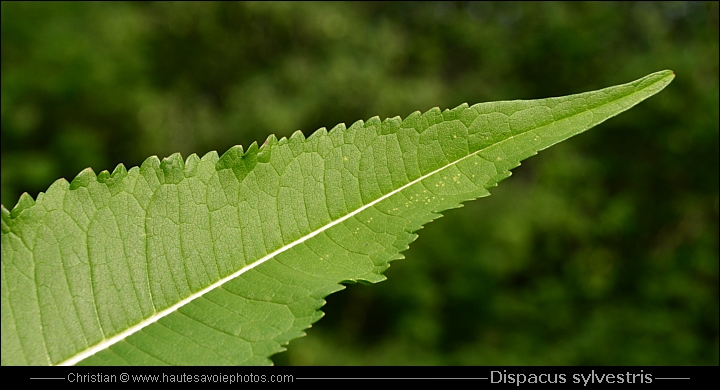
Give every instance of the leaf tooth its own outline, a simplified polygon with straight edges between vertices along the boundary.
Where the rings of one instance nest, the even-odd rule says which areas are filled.
[[[107,180],[110,179],[110,175],[111,176],[108,170],[103,170],[97,175],[97,179],[99,183],[106,183]]]
[[[176,153],[164,158],[160,164],[160,169],[162,170],[164,177],[164,184],[176,184],[180,182],[184,177],[184,173],[185,165],[182,157],[180,153]]]
[[[10,213],[11,217],[14,218],[18,216],[22,211],[30,207],[35,204],[35,200],[25,191],[20,197],[16,205]]]
[[[160,162],[159,158],[155,155],[149,157],[141,164],[140,169],[140,173],[144,178],[148,185],[150,190],[154,191],[160,184],[164,183],[164,179],[162,170],[160,168]]]
[[[263,143],[260,148],[261,152],[266,146],[273,146],[278,144],[278,140],[275,134],[270,134]]]
[[[464,102],[452,109],[446,110],[447,111],[454,111],[459,110],[457,111],[462,111],[469,108],[469,104],[466,102]]]
[[[161,162],[161,166],[164,164],[179,164],[177,163],[183,164],[183,160],[181,154],[178,152],[176,152],[167,157],[163,158]]]
[[[382,121],[382,125],[378,128],[379,134],[384,135],[396,133],[402,125],[402,119],[398,116],[396,116],[391,118],[387,118]]]
[[[325,127],[321,127],[315,131],[308,137],[307,136],[307,140],[310,140],[327,135],[328,133],[327,129]]]
[[[79,173],[76,176],[70,183],[70,189],[72,190],[76,189],[80,187],[86,187],[92,182],[97,180],[97,177],[92,168],[89,167],[84,169]]]
[[[2,235],[10,232],[10,221],[11,217],[10,212],[4,205],[0,204],[0,215]]]
[[[417,130],[419,129],[420,119],[421,121],[422,113],[419,111],[414,111],[404,119],[401,125],[401,127],[406,128],[413,128]]]
[[[435,106],[437,107],[433,107],[425,111],[422,115],[424,116],[433,115],[437,115],[442,113],[442,112],[439,107]]]
[[[461,118],[463,112],[467,110],[469,107],[467,103],[463,103],[451,109],[446,109],[442,111],[443,120],[451,120],[460,119],[460,116]]]
[[[112,196],[116,195],[123,190],[124,186],[123,184],[123,180],[128,174],[126,169],[122,163],[117,165],[111,174],[102,181],[100,180],[100,176],[98,176],[98,181],[106,184]]]
[[[370,118],[364,123],[364,128],[380,126],[382,125],[382,122],[379,116],[374,116]]]
[[[160,165],[160,161],[157,155],[153,155],[145,159],[141,165],[141,171],[144,171],[151,168],[155,169],[154,168]]]
[[[338,131],[341,132],[346,130],[346,126],[345,123],[339,123],[333,127],[329,132],[331,134],[334,132]]]
[[[365,126],[365,122],[362,120],[358,120],[352,124],[348,130],[356,130]]]
[[[238,182],[242,182],[244,179],[252,170],[257,165],[258,159],[257,153],[259,148],[258,147],[257,142],[253,142],[248,149],[247,152],[243,151],[242,146],[238,145],[232,147],[221,156],[220,159],[216,165],[216,170],[219,171],[226,169],[230,169],[235,176]]]
[[[243,154],[242,158],[247,158],[256,156],[259,150],[258,146],[257,141],[253,141],[253,143],[248,147],[247,151]]]
[[[213,150],[206,153],[201,159],[201,161],[207,161],[211,162],[216,163],[218,162],[220,157],[219,156],[217,152]]]
[[[191,177],[196,175],[197,174],[197,170],[200,160],[200,159],[197,154],[193,153],[187,157],[185,161],[185,177]]]
[[[230,168],[232,168],[235,160],[242,158],[245,153],[242,145],[235,145],[230,148],[220,156],[219,160],[216,166],[216,170],[220,170]]]
[[[442,112],[439,107],[434,107],[424,112],[421,118],[422,122],[421,132],[427,130],[432,126],[441,122],[445,120]]]
[[[271,156],[271,151],[273,146],[277,145],[277,140],[275,136],[271,134],[266,140],[259,148],[257,152],[257,157],[258,161],[265,163],[269,163]]]
[[[301,142],[305,141],[305,137],[302,131],[300,130],[296,130],[291,136],[289,140],[290,143],[294,143]]]
[[[126,175],[127,174],[127,170],[124,165],[124,164],[121,163],[117,165],[113,171],[111,176],[114,178],[119,175],[120,176]]]

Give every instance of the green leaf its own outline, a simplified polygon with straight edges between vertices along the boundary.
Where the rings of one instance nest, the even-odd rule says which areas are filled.
[[[540,100],[491,102],[441,111],[436,108],[401,119],[358,121],[348,128],[341,124],[329,131],[321,128],[306,139],[300,131],[281,141],[271,135],[260,149],[255,142],[245,151],[238,145],[219,157],[214,151],[201,158],[193,154],[184,161],[178,153],[161,160],[154,156],[128,171],[120,164],[111,174],[105,171],[96,176],[90,168],[83,171],[70,183],[60,178],[34,200],[25,193],[10,213],[2,206],[2,365],[99,364],[271,364],[269,358],[321,317],[324,296],[344,288],[341,282],[380,282],[390,261],[402,258],[401,254],[417,236],[413,233],[448,209],[484,195],[525,158],[596,125],[659,92],[675,77],[671,71],[661,71],[627,84],[581,94]]]

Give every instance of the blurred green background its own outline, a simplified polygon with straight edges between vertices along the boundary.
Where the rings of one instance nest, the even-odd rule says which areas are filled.
[[[467,204],[424,228],[403,261],[392,263],[387,281],[373,286],[354,285],[328,298],[327,316],[275,358],[276,364],[431,365],[597,364],[602,365],[718,365],[718,2],[595,3],[2,3],[2,203],[10,209],[25,190],[34,197],[61,176],[70,181],[83,167],[111,171],[119,163],[134,167],[151,155],[222,153],[234,144],[262,143],[269,134],[287,136],[301,128],[307,136],[315,129],[372,117],[405,116],[416,110],[498,100],[540,98],[582,92],[627,82],[658,70],[673,69],[678,77],[662,93],[591,131],[530,158],[486,198]]]

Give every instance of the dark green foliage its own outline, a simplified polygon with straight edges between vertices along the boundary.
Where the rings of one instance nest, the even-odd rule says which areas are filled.
[[[428,226],[406,254],[409,260],[394,263],[387,274],[390,281],[373,287],[355,286],[328,298],[327,317],[273,360],[283,364],[718,364],[718,3],[201,3],[2,3],[2,204],[11,209],[25,190],[34,197],[61,176],[71,180],[83,169],[110,170],[121,162],[131,168],[150,155],[197,154],[263,141],[268,133],[284,136],[372,116],[405,115],[437,105],[448,109],[462,103],[565,95],[618,84],[660,69],[673,69],[678,77],[665,92],[570,143],[561,144],[528,161],[482,202],[473,202]]]

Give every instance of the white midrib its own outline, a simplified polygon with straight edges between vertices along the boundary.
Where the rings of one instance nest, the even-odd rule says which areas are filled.
[[[336,225],[345,221],[384,200],[425,179],[462,161],[498,145],[511,140],[518,135],[513,135],[501,141],[476,151],[420,177],[396,189],[336,220],[335,220],[312,232],[276,250],[184,299],[120,333],[89,348],[58,364],[62,366],[73,365],[107,348],[165,317],[197,298],[219,287],[225,283],[260,265],[281,253],[295,246],[304,242]],[[588,109],[551,122],[541,127],[548,126],[571,118],[597,109],[622,99],[627,98],[640,91],[635,91],[629,94]],[[578,134],[628,109],[650,96],[645,96],[627,107],[598,121],[591,120],[581,129],[576,130],[573,135]],[[647,89],[656,84],[657,82],[642,88]],[[537,131],[536,127],[527,131]],[[545,148],[551,146],[545,144]]]
[[[197,298],[219,287],[229,281],[258,266],[287,250],[306,241],[338,224],[343,222],[386,199],[417,183],[422,181],[433,175],[481,152],[491,147],[510,140],[516,136],[514,135],[502,141],[472,153],[420,177],[392,191],[338,219],[333,221],[314,231],[268,254],[263,257],[182,300],[118,334],[95,345],[58,364],[60,366],[66,366],[73,365],[107,348],[165,317]]]

